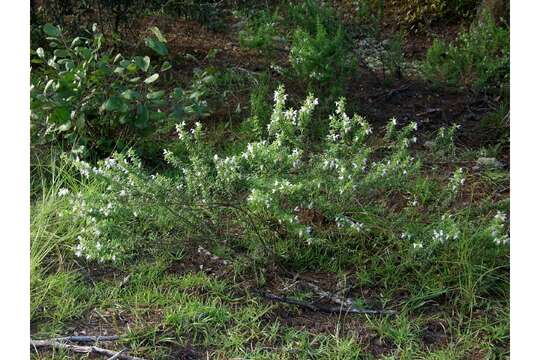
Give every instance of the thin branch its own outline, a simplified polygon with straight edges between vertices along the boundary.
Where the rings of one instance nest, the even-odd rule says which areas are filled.
[[[312,289],[318,295],[323,298],[326,298],[342,306],[353,308],[356,308],[352,299],[346,298],[341,298],[334,293],[329,292],[324,290],[320,288],[316,285],[312,283],[308,282],[304,282],[304,284]]]
[[[102,342],[115,341],[120,339],[120,336],[115,335],[109,336],[103,336],[99,335],[101,336],[69,336],[56,338],[52,339],[48,339],[48,341],[56,341],[63,342],[68,341],[80,343],[97,342]]]
[[[85,346],[68,344],[54,340],[31,340],[30,344],[34,349],[41,348],[52,348],[62,350],[66,350],[75,352],[80,353],[84,353],[88,354],[92,353],[104,355],[114,359],[129,360],[146,360],[138,357],[133,357],[125,354],[123,349],[121,352],[113,351],[95,346]]]
[[[119,359],[122,354],[128,350],[129,349],[125,348],[123,349],[111,357],[107,359],[109,360],[112,360]]]
[[[339,313],[372,314],[383,314],[392,315],[396,313],[395,311],[391,310],[378,310],[362,308],[357,308],[341,306],[334,306],[312,303],[288,297],[283,297],[269,293],[261,291],[256,291],[260,296],[269,300],[295,305],[306,308],[312,311],[317,312],[321,312],[333,314]]]

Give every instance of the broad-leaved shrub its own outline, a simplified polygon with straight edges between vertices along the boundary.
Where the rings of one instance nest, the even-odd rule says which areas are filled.
[[[172,90],[163,90],[160,85],[160,77],[172,67],[167,61],[155,63],[149,56],[126,57],[107,48],[104,37],[95,26],[88,37],[68,38],[59,27],[47,24],[43,28],[49,42],[49,49],[38,48],[32,61],[35,64],[31,76],[31,116],[35,143],[60,142],[66,150],[84,147],[86,155],[91,150],[93,154],[108,155],[115,148],[121,149],[154,131],[169,121],[177,122],[187,115],[199,115],[204,113],[205,103],[196,93],[176,88]],[[160,56],[167,55],[166,40],[157,28],[151,28],[151,35],[145,39],[146,44]]]

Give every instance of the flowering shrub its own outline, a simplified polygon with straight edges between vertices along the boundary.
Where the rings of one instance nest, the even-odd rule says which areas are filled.
[[[504,245],[509,243],[510,239],[508,233],[507,222],[507,218],[506,214],[500,211],[497,211],[488,228],[489,234],[495,244],[500,245]]]
[[[81,146],[107,154],[115,147],[123,147],[137,135],[145,135],[160,127],[169,119],[179,120],[186,114],[200,114],[205,106],[205,102],[178,88],[167,92],[156,87],[161,74],[170,69],[171,65],[167,61],[154,65],[149,56],[138,56],[127,58],[106,49],[104,36],[94,26],[90,37],[67,38],[59,27],[47,24],[43,28],[52,50],[38,48],[32,62],[39,65],[32,73],[31,96],[31,116],[33,120],[34,134],[38,143],[59,141],[72,148],[76,149]],[[146,44],[159,55],[167,54],[166,40],[157,28],[151,28],[152,35],[146,38]]]
[[[75,164],[83,176],[93,178],[103,184],[100,190],[86,196],[73,196],[73,216],[86,225],[75,253],[90,259],[112,260],[124,258],[134,252],[148,234],[149,228],[172,229],[186,239],[225,240],[238,241],[258,253],[286,258],[302,247],[332,247],[336,239],[361,241],[386,234],[385,228],[393,228],[393,212],[379,204],[392,192],[399,192],[409,198],[405,214],[419,206],[416,183],[422,176],[420,161],[411,156],[409,146],[416,141],[416,122],[399,128],[394,118],[388,123],[383,145],[376,148],[368,144],[373,129],[364,118],[358,115],[350,117],[346,112],[344,98],[337,102],[335,110],[329,119],[329,131],[319,150],[313,151],[304,139],[319,100],[310,94],[299,109],[287,108],[284,87],[279,87],[274,95],[274,104],[266,135],[232,153],[218,155],[206,139],[202,124],[196,123],[191,129],[183,122],[176,126],[180,144],[178,154],[164,149],[165,160],[176,170],[176,176],[148,175],[133,152],[117,154],[93,167],[78,159]],[[456,221],[441,203],[446,203],[447,192],[441,191],[439,200],[435,199],[431,210],[442,214],[441,220],[430,225],[404,232],[401,238],[417,251],[429,242],[438,247],[459,238],[460,234]],[[459,168],[448,182],[451,195],[457,193],[464,180],[464,172]],[[372,216],[378,212],[386,215],[382,218]]]

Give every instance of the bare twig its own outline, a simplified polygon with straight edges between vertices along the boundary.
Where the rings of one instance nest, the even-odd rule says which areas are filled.
[[[94,353],[104,355],[114,359],[131,360],[146,360],[138,357],[134,357],[124,354],[125,350],[120,351],[122,352],[113,351],[95,346],[85,346],[69,344],[60,341],[54,340],[31,340],[30,344],[34,349],[41,348],[50,348],[66,350],[75,352],[80,353],[88,353],[86,354]]]
[[[47,339],[50,341],[59,341],[63,342],[68,341],[80,343],[96,342],[100,342],[115,341],[120,339],[120,336],[114,335],[112,336],[69,336],[56,338],[52,339]]]
[[[269,300],[300,306],[308,309],[315,312],[323,312],[332,314],[339,313],[373,314],[395,314],[395,311],[391,310],[378,310],[362,308],[357,308],[341,306],[332,306],[326,305],[307,302],[303,301],[293,298],[287,297],[283,297],[269,293],[261,291],[256,291],[259,295]]]
[[[403,86],[395,89],[393,89],[387,92],[384,92],[373,97],[376,101],[386,100],[387,101],[391,99],[394,96],[402,92],[404,92],[408,90],[412,85],[411,84],[407,84]]]
[[[422,117],[437,113],[442,113],[442,112],[441,108],[430,108],[423,112],[421,112],[416,114],[417,117]]]
[[[304,282],[305,285],[309,287],[316,293],[323,298],[325,298],[329,299],[338,304],[346,307],[355,308],[354,303],[352,299],[346,298],[341,298],[334,293],[329,292],[324,290],[320,288],[316,285],[308,282]]]
[[[106,360],[112,360],[119,359],[119,358],[122,354],[128,350],[129,349],[125,348],[123,349],[111,357]]]

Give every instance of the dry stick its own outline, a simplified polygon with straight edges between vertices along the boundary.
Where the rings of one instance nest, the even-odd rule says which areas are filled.
[[[287,303],[304,307],[312,311],[317,312],[323,312],[332,314],[339,313],[345,313],[368,314],[395,314],[396,312],[392,310],[379,310],[360,308],[355,308],[340,306],[330,306],[302,301],[294,298],[278,296],[267,292],[257,291],[259,295],[269,300]]]
[[[111,357],[106,360],[112,360],[119,359],[119,358],[122,354],[128,350],[129,349],[125,348],[123,349]]]
[[[49,341],[68,341],[81,343],[90,342],[98,342],[115,341],[120,339],[120,336],[114,335],[112,336],[70,336],[62,337],[51,339],[46,339]]]
[[[412,85],[413,84],[407,84],[397,89],[393,89],[387,92],[384,92],[373,97],[375,100],[377,102],[381,100],[388,100],[395,95],[399,93],[407,91]]]
[[[329,292],[324,290],[320,288],[316,285],[309,282],[305,282],[303,283],[312,289],[320,296],[324,298],[327,298],[340,305],[352,308],[356,308],[352,300],[348,298],[341,298],[334,293]]]
[[[146,360],[138,357],[133,357],[125,354],[121,352],[113,351],[95,346],[85,346],[68,344],[53,340],[31,340],[30,345],[36,349],[42,347],[52,348],[57,349],[67,350],[79,353],[94,353],[104,355],[110,358],[117,356],[116,359],[127,360]]]

